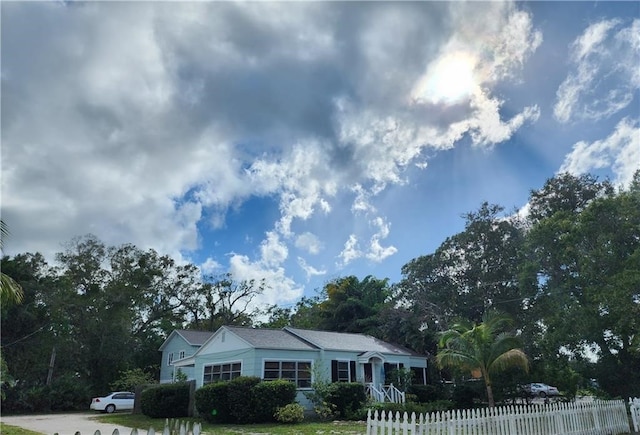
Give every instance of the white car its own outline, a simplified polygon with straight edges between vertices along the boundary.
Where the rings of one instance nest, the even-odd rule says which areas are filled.
[[[114,392],[106,396],[93,398],[90,407],[91,410],[100,411],[108,413],[112,413],[116,411],[129,410],[133,410],[135,394],[131,392]]]
[[[523,386],[524,391],[530,395],[535,397],[539,397],[543,398],[551,396],[559,396],[560,393],[557,387],[552,386],[542,383],[532,383]]]

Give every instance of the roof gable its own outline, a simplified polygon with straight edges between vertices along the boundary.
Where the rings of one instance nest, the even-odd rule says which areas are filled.
[[[289,333],[284,329],[261,329],[234,327],[224,327],[244,340],[254,348],[273,349],[304,350],[315,350],[319,348],[312,345]]]
[[[208,331],[186,330],[174,330],[167,338],[160,347],[159,350],[160,351],[164,350],[168,345],[170,343],[178,338],[182,339],[189,345],[195,347],[199,347],[207,341],[215,333]]]

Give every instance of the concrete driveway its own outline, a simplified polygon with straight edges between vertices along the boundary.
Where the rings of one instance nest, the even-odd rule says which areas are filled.
[[[82,435],[94,435],[96,430],[100,430],[101,435],[111,435],[115,429],[118,429],[120,435],[130,435],[132,429],[127,427],[102,423],[94,419],[99,415],[91,411],[86,413],[55,414],[20,416],[1,416],[0,421],[5,424],[20,427],[44,434],[48,435],[52,435],[56,433],[60,435],[74,435],[77,431]],[[146,434],[146,430],[140,431],[139,429],[138,434],[142,435]]]

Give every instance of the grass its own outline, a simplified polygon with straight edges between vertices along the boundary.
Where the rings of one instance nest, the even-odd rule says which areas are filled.
[[[0,423],[0,434],[5,435],[41,435],[40,433],[25,429],[18,427]]]
[[[278,434],[287,435],[319,435],[362,434],[366,432],[366,426],[364,422],[323,422],[310,421],[297,424],[286,425],[277,423],[244,425],[218,425],[202,422],[202,432],[211,435],[243,434],[260,435]],[[165,419],[154,419],[138,414],[116,414],[101,416],[97,418],[100,422],[140,429],[146,431],[152,426],[157,433],[163,431]],[[182,419],[192,421],[201,421],[196,419]]]

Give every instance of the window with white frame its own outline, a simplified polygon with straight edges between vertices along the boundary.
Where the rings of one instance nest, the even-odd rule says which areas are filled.
[[[203,381],[203,385],[219,381],[224,381],[233,379],[241,376],[241,362],[229,362],[231,363],[204,365]]]
[[[168,366],[172,365],[173,359],[173,355],[174,357],[173,353],[168,353],[167,364]]]
[[[179,353],[179,359],[183,359],[185,356],[185,351],[183,350],[182,349]]]
[[[311,387],[311,361],[282,361],[268,360],[264,362],[264,370],[263,379],[268,381],[271,380],[283,379],[292,381],[296,384],[297,388],[307,388]]]
[[[350,376],[350,366],[349,361],[337,361],[337,381],[340,382],[349,382],[351,381]]]
[[[355,382],[356,376],[356,365],[355,361],[343,360],[331,360],[331,382]]]

